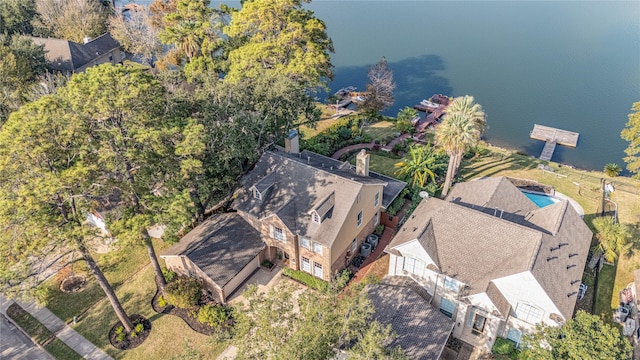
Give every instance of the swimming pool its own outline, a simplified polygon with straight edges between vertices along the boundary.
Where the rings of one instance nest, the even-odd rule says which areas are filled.
[[[522,191],[524,195],[537,205],[540,208],[556,203],[558,200],[550,196],[542,194],[528,192]]]

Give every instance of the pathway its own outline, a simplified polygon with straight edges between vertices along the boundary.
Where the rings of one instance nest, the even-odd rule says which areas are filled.
[[[411,134],[407,133],[405,133],[394,139],[382,148],[383,151],[391,151],[396,144],[400,143],[405,141],[406,139],[411,138]]]
[[[18,303],[22,308],[33,316],[46,327],[55,335],[85,359],[96,360],[113,360],[110,356],[90,342],[85,338],[46,308],[37,306],[34,301],[9,300],[0,294],[0,313],[6,315],[6,309],[14,302]]]
[[[375,140],[374,139],[371,143],[361,144],[356,144],[345,147],[340,149],[334,153],[331,157],[334,159],[339,159],[342,155],[351,151],[362,149],[371,149],[373,148],[375,144]]]

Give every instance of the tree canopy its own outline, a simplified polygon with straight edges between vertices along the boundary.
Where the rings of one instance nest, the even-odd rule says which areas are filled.
[[[235,82],[245,79],[256,79],[268,73],[280,74],[298,82],[309,88],[326,85],[326,81],[333,76],[330,55],[333,51],[333,43],[327,35],[324,22],[316,18],[312,11],[304,9],[302,4],[310,0],[248,0],[243,2],[241,10],[232,11],[230,24],[223,29],[233,46],[228,55],[228,65],[225,78]]]
[[[627,225],[616,222],[613,216],[597,217],[592,222],[594,227],[596,230],[596,236],[598,240],[598,243],[597,247],[602,251],[606,260],[610,262],[615,261],[620,253],[624,250],[630,239],[630,230]]]
[[[627,155],[624,159],[627,164],[627,169],[636,175],[633,176],[640,179],[640,102],[635,102],[632,107],[632,113],[628,115],[629,120],[621,133],[621,137],[625,140],[629,142],[629,146],[624,150]]]
[[[31,34],[32,30],[31,22],[36,13],[34,0],[2,0],[0,3],[0,34],[5,34],[12,35],[16,33],[21,34]]]
[[[35,0],[37,15],[33,22],[35,35],[46,37],[53,37],[73,41],[78,43],[82,43],[85,36],[94,38],[105,33],[107,26],[107,19],[110,13],[110,7],[105,5],[102,1],[92,0],[78,0],[74,1],[60,0]]]
[[[632,348],[629,342],[623,337],[618,329],[606,324],[596,315],[591,315],[579,309],[574,318],[568,320],[562,327],[540,326],[534,335],[524,337],[522,351],[520,358],[530,360],[541,360],[564,359],[571,360],[594,359],[627,359],[631,357]]]
[[[368,73],[369,82],[366,87],[367,91],[367,94],[363,103],[359,106],[363,111],[371,113],[377,113],[389,108],[394,102],[394,97],[393,92],[396,87],[393,77],[393,72],[388,66],[387,60],[383,57],[380,61],[373,66],[369,68]]]
[[[131,53],[150,65],[153,66],[157,57],[162,53],[162,44],[159,38],[159,30],[152,25],[152,19],[150,13],[145,9],[135,9],[128,11],[127,17],[123,13],[119,13],[109,19],[109,32],[122,46],[126,51]]]

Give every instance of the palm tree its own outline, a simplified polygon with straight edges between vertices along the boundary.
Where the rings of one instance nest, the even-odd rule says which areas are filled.
[[[603,217],[600,217],[593,220],[593,225],[596,230],[596,236],[598,240],[598,247],[604,254],[605,259],[610,262],[615,261],[619,254],[628,243],[630,236],[629,229],[624,224],[616,223],[614,218],[611,216],[607,216]]]
[[[466,149],[476,145],[480,139],[481,133],[476,124],[470,117],[458,112],[453,112],[446,115],[442,123],[436,128],[435,139],[436,143],[443,148],[450,158],[442,194],[444,198],[447,194],[460,162],[459,158],[461,159]]]
[[[410,159],[406,159],[395,164],[398,169],[395,174],[404,176],[406,178],[412,178],[412,186],[418,186],[423,189],[424,185],[428,175],[432,182],[435,182],[435,174],[432,169],[439,166],[436,163],[436,155],[433,149],[429,144],[425,146],[411,146],[409,151]]]
[[[604,170],[605,174],[610,177],[616,177],[622,170],[620,166],[614,163],[609,163],[605,165]]]
[[[486,120],[486,115],[481,105],[474,102],[474,96],[465,95],[465,96],[454,98],[446,109],[446,114],[453,114],[458,113],[469,118],[470,121],[474,123],[481,136],[485,131],[487,127]],[[455,176],[462,160],[462,155],[456,159],[453,177]]]

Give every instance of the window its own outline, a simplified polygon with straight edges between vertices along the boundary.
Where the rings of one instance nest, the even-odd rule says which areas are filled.
[[[534,324],[535,324],[541,321],[544,314],[543,310],[526,303],[518,303],[516,309],[516,317],[521,320]]]
[[[484,331],[486,321],[486,317],[479,313],[476,313],[473,321],[472,328],[472,333],[476,335],[481,335]]]
[[[274,226],[274,237],[278,240],[285,242],[286,240],[286,236],[282,228],[276,226],[275,228]]]
[[[515,346],[519,346],[520,341],[522,333],[518,330],[515,328],[510,328],[507,333],[506,336],[507,339],[514,342],[517,345]]]
[[[374,208],[377,208],[379,204],[380,192],[378,191],[375,195],[374,204]]]
[[[457,292],[459,287],[458,284],[458,283],[455,279],[448,277],[445,276],[444,283],[444,287],[449,290],[455,291]]]
[[[319,278],[323,278],[323,269],[322,264],[321,264],[314,262],[314,276],[318,277]]]
[[[314,223],[321,223],[321,221],[320,217],[317,212],[314,211],[312,214],[312,219]]]
[[[412,274],[422,277],[424,274],[425,263],[420,260],[408,257],[404,257],[404,264],[403,269]]]
[[[455,310],[455,303],[445,298],[441,298],[440,308],[440,312],[447,316],[447,317],[452,318]]]
[[[356,251],[357,247],[357,238],[353,240],[351,246],[351,251],[354,252]]]
[[[310,260],[307,258],[302,256],[301,259],[301,266],[302,270],[310,273],[311,271]]]
[[[261,194],[258,190],[254,188],[253,191],[253,195],[254,199],[261,200],[262,200],[262,196]]]
[[[379,222],[379,213],[377,212],[374,217],[374,224],[372,225],[377,226]]]
[[[323,246],[321,244],[314,242],[313,243],[313,250],[314,252],[319,254],[322,255],[323,251]]]
[[[311,245],[311,243],[310,239],[305,237],[301,237],[300,240],[300,246],[304,248],[310,249]]]
[[[359,228],[362,224],[363,212],[361,209],[359,213],[358,212],[357,221],[357,225]]]

